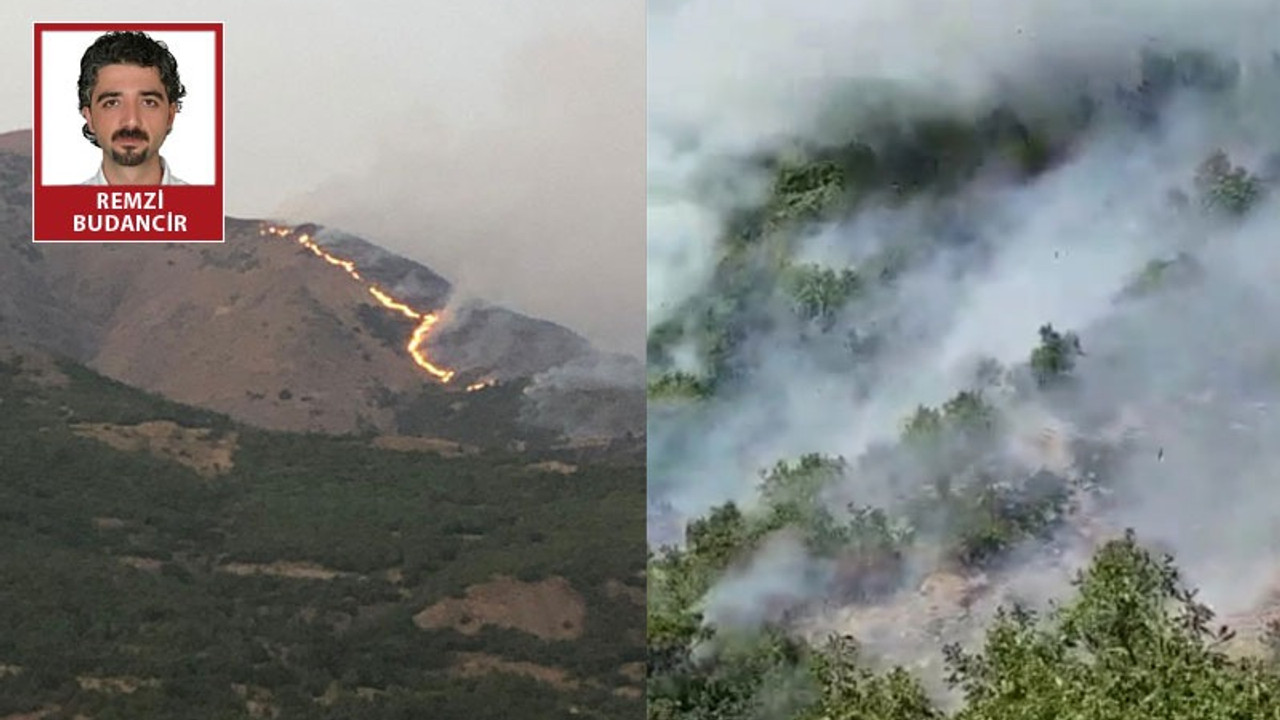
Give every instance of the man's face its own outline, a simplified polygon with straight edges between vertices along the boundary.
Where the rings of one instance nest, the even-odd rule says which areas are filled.
[[[159,151],[176,115],[176,105],[169,102],[157,68],[116,64],[102,67],[98,72],[97,81],[92,91],[89,106],[80,111],[100,144],[119,166],[139,166]]]

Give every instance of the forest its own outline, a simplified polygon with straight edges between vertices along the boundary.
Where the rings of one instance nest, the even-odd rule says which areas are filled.
[[[568,474],[542,468],[537,463],[579,461],[547,447],[449,457],[434,452],[402,452],[374,447],[368,437],[291,434],[250,428],[214,413],[179,405],[109,380],[76,363],[15,351],[0,363],[0,691],[0,715],[47,711],[46,718],[276,718],[564,717],[571,707],[583,717],[617,718],[637,716],[642,700],[620,668],[643,661],[640,605],[619,597],[618,587],[642,591],[643,464],[632,459],[595,458]],[[585,605],[585,619],[577,637],[544,638],[515,627],[488,624],[469,634],[415,624],[415,614],[499,576],[528,584],[563,577]],[[176,455],[161,453],[161,438],[127,450],[86,434],[85,427],[130,428],[166,421],[202,436]],[[565,688],[513,670],[458,675],[459,658],[481,653],[516,667],[526,663],[563,672]],[[230,467],[212,474],[181,460],[220,440],[234,443]],[[282,566],[301,572],[244,572],[242,568]]]
[[[1062,93],[1052,112],[1025,113],[1015,101],[974,117],[936,115],[856,120],[820,140],[800,138],[734,164],[767,178],[767,194],[727,204],[708,276],[669,307],[649,334],[650,511],[682,530],[649,545],[647,714],[650,720],[768,718],[895,720],[934,718],[1270,718],[1280,713],[1280,636],[1274,623],[1240,633],[1203,601],[1168,544],[1194,542],[1152,519],[1160,506],[1203,519],[1184,488],[1238,509],[1240,500],[1212,494],[1206,484],[1236,468],[1266,476],[1266,460],[1243,449],[1260,447],[1267,430],[1238,420],[1244,407],[1269,405],[1280,383],[1270,331],[1246,352],[1187,339],[1207,323],[1243,340],[1224,313],[1270,307],[1259,295],[1218,296],[1239,254],[1273,222],[1278,145],[1236,143],[1261,161],[1239,162],[1221,147],[1170,148],[1175,109],[1244,105],[1239,68],[1205,51],[1143,52],[1134,83],[1102,96]],[[1102,208],[1089,205],[1095,147],[1147,147],[1197,156],[1186,175],[1152,177],[1153,187],[1125,187]],[[1066,323],[1052,315],[1027,323],[1013,296],[987,308],[972,299],[1010,277],[1046,285],[1057,315],[1084,318],[1060,297],[1092,303],[1092,320]],[[764,462],[752,487],[733,483],[732,461],[805,445],[819,449]],[[935,614],[919,613],[911,596],[929,594],[931,584],[957,588]],[[1030,577],[1056,589],[1049,598],[996,593]],[[1072,278],[1053,267],[1075,252],[1096,259]],[[1188,403],[1192,388],[1206,399],[1185,421],[1160,403]],[[1142,206],[1140,241],[1127,237],[1125,201]],[[935,359],[961,340],[975,352],[947,367]],[[1018,237],[1019,221],[1054,240],[1039,246]],[[1152,420],[1116,433],[1103,432],[1136,412]],[[1021,322],[1016,338],[990,321],[1002,313]],[[1193,538],[1210,537],[1227,516],[1213,515]],[[1215,442],[1227,416],[1237,445]],[[904,405],[909,390],[945,400]],[[1165,452],[1204,466],[1179,469]],[[975,308],[991,312],[968,325],[964,313]],[[1199,441],[1176,447],[1160,433]],[[1280,89],[1279,64],[1264,85]],[[1103,237],[1070,237],[1080,226]],[[1108,169],[1131,158],[1096,161]]]

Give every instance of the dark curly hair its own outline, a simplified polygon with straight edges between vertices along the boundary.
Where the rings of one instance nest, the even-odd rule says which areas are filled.
[[[157,68],[169,102],[177,104],[179,109],[187,91],[180,81],[176,60],[165,44],[137,31],[108,32],[97,39],[85,52],[81,59],[78,86],[80,110],[90,106],[92,92],[102,67],[114,64],[122,64]],[[101,147],[86,122],[82,129],[83,134],[93,145]]]

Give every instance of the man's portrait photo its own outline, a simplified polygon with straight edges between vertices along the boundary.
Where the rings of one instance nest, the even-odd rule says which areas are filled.
[[[132,185],[136,186],[211,185],[215,183],[215,117],[217,106],[214,33],[208,31],[111,29],[95,31],[72,30],[44,33],[39,91],[43,185]],[[76,80],[76,108],[71,108],[70,79]]]
[[[102,150],[102,163],[97,173],[85,185],[182,185],[160,153],[165,140],[171,132],[186,91],[181,82],[177,61],[166,45],[139,31],[105,33],[87,49],[81,59],[78,85],[79,107],[85,122],[82,132],[88,141]]]

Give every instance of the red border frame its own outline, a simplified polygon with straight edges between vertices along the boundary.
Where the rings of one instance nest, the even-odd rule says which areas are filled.
[[[34,44],[33,67],[34,71],[32,145],[32,230],[34,243],[102,242],[225,242],[224,127],[224,68],[223,41],[224,23],[219,21],[167,22],[59,22],[33,22]],[[43,240],[35,239],[36,223],[35,211],[39,189],[44,187],[42,164],[42,67],[43,33],[49,31],[94,31],[107,32],[120,30],[210,32],[214,34],[215,91],[214,95],[215,109],[215,176],[213,188],[216,192],[222,229],[220,238],[214,240],[162,239],[119,240],[115,239]]]

